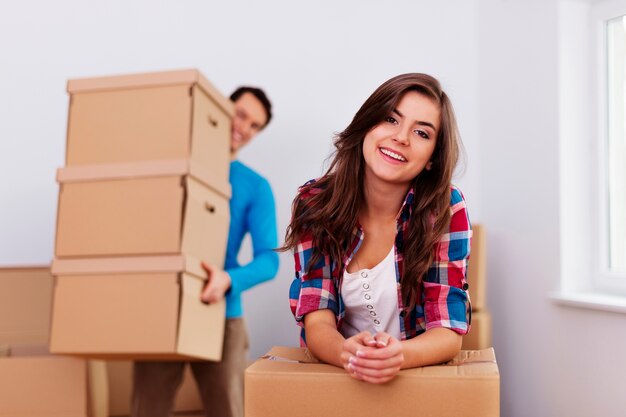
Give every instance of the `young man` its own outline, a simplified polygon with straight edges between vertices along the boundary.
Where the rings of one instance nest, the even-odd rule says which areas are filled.
[[[239,150],[250,142],[272,119],[271,104],[263,91],[252,87],[239,87],[230,97],[236,106],[232,125],[230,179],[233,194],[230,203],[230,227],[224,269],[217,265],[202,264],[208,275],[207,283],[201,295],[202,302],[212,303],[226,298],[226,322],[222,362],[189,361],[201,395],[207,417],[243,417],[243,375],[247,362],[248,338],[242,312],[241,292],[274,277],[278,269],[278,256],[273,250],[277,245],[277,234],[275,206],[272,190],[267,180],[236,159]],[[131,410],[132,417],[168,417],[172,410],[176,392],[182,380],[185,362],[136,362],[134,368],[133,394]],[[236,259],[245,234],[250,232],[254,252],[252,261],[242,267]]]

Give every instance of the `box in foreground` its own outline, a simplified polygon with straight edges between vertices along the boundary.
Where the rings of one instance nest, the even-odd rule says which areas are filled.
[[[20,416],[37,417],[61,416],[66,417],[104,417],[108,415],[106,381],[106,370],[103,362],[91,361],[48,354],[45,346],[16,346],[11,349],[11,356],[0,358],[0,417],[16,417]]]
[[[375,385],[352,379],[343,369],[318,362],[305,348],[274,347],[263,357],[250,366],[245,372],[245,417],[284,417],[296,415],[300,417],[337,416],[379,417],[383,415],[398,417],[430,416],[445,417],[459,416],[470,417],[499,417],[499,373],[493,348],[476,351],[461,351],[455,359],[445,364],[404,370],[390,382],[382,385]]]

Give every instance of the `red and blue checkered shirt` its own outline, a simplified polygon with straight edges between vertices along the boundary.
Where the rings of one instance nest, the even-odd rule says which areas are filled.
[[[418,290],[417,297],[419,301],[413,310],[407,313],[403,311],[400,282],[401,273],[403,266],[403,236],[407,233],[414,195],[413,188],[407,193],[397,220],[398,224],[394,247],[396,268],[396,276],[398,299],[398,314],[402,340],[410,339],[432,328],[445,327],[463,335],[469,330],[471,318],[471,309],[466,276],[472,232],[463,195],[456,187],[452,186],[450,207],[451,217],[448,233],[444,233],[434,248],[434,259]],[[297,322],[301,327],[301,345],[306,347],[306,338],[303,320],[305,315],[310,312],[323,309],[330,309],[336,316],[337,330],[341,329],[345,309],[340,292],[344,269],[357,252],[363,240],[363,230],[357,226],[350,248],[341,263],[324,255],[309,272],[309,265],[314,249],[312,235],[306,231],[294,251],[295,267],[295,277],[290,288],[290,306]],[[308,196],[318,193],[319,189],[311,187],[308,192]],[[307,194],[300,197],[306,199]]]

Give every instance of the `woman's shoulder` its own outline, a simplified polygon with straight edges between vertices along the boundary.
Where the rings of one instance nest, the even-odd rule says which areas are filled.
[[[456,185],[452,184],[450,186],[450,205],[452,206],[456,205],[460,203],[465,204],[465,198],[462,192]]]
[[[318,177],[320,178],[311,179],[306,182],[298,188],[298,199],[306,201],[308,200],[322,191],[327,188],[327,184],[324,177]]]
[[[468,230],[471,228],[468,216],[465,198],[460,189],[454,185],[451,185],[450,210],[451,215],[450,224],[450,232],[458,232]]]

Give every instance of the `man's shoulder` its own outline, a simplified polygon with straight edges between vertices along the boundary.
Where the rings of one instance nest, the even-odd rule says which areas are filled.
[[[273,198],[273,193],[272,188],[268,180],[262,175],[250,167],[237,160],[231,163],[230,183],[233,189],[233,194],[250,196],[263,197]]]
[[[238,180],[242,180],[247,182],[259,184],[260,183],[269,183],[267,179],[262,175],[252,168],[238,160],[234,160],[231,165],[231,182],[233,179]]]

